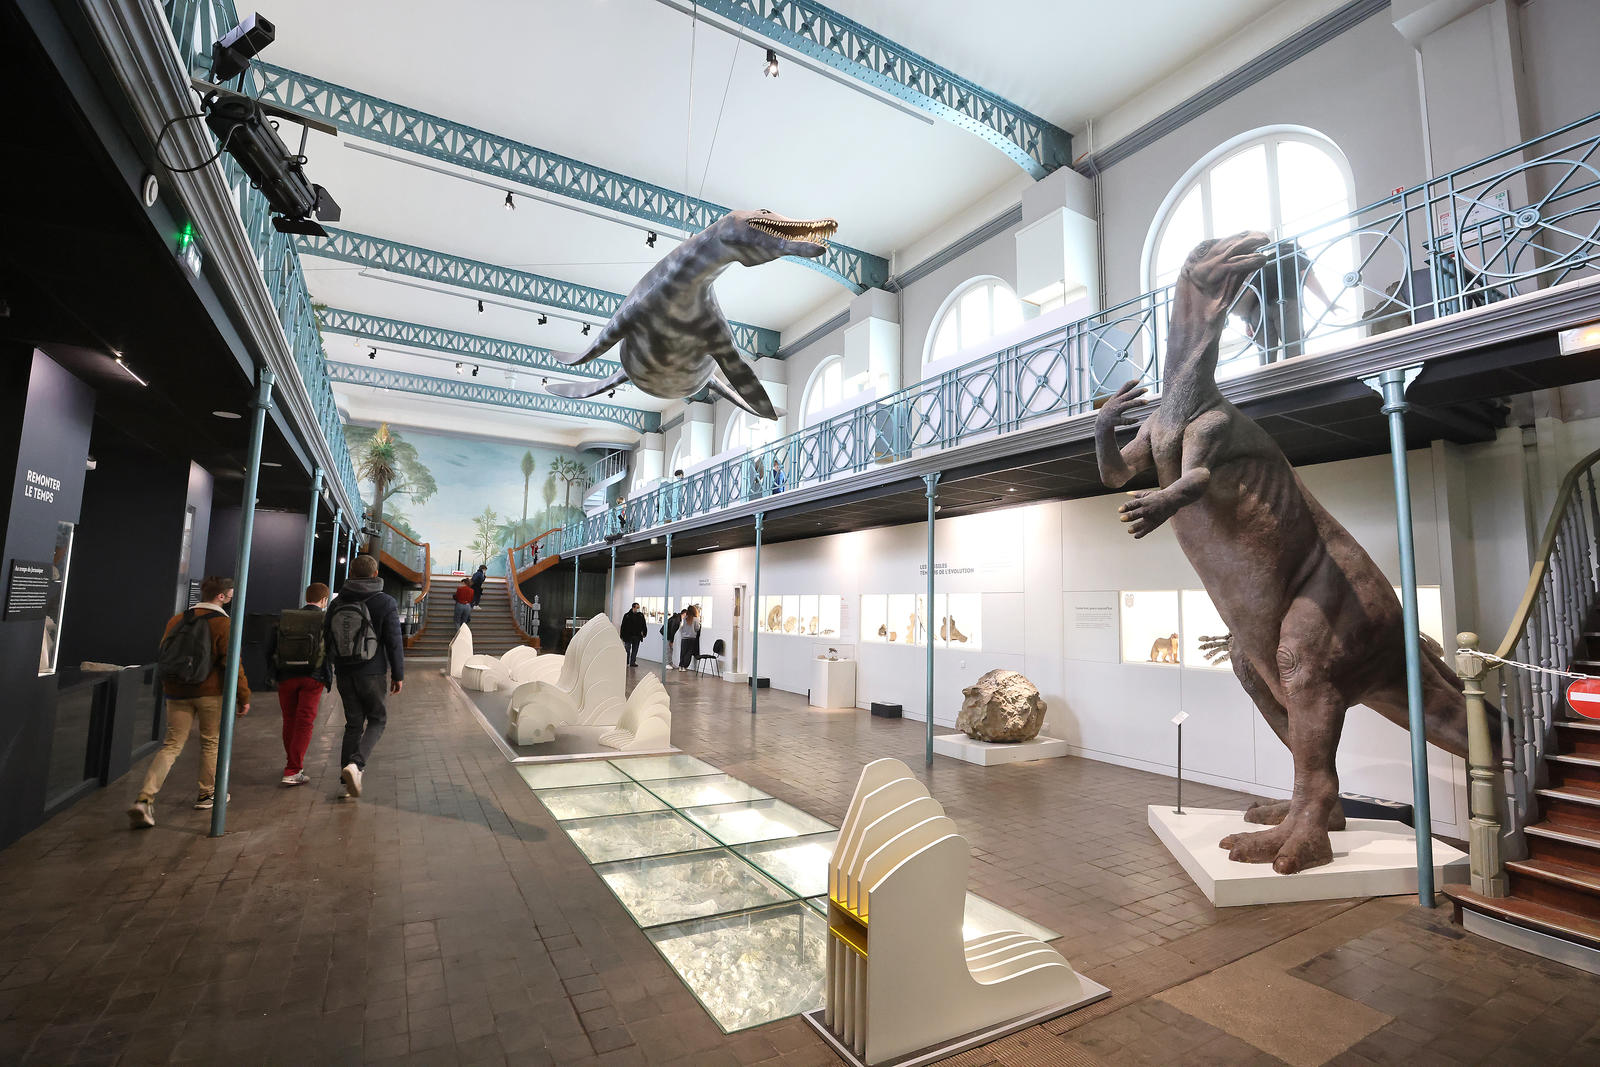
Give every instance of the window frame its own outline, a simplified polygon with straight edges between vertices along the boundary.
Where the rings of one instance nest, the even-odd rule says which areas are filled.
[[[953,290],[941,304],[924,339],[921,367],[926,368],[928,364],[951,357],[934,357],[934,350],[937,339],[947,320],[953,313],[956,317],[957,345],[954,351],[958,353],[964,349],[959,340],[960,329],[959,320],[960,302],[971,292],[980,287],[993,287],[1004,288],[1017,303],[1019,324],[1025,320],[1023,302],[1013,285],[998,275],[986,274],[969,278]],[[989,305],[991,326],[994,320],[994,301],[991,293]],[[989,334],[990,339],[1005,331],[994,331]]]
[[[838,403],[846,399],[844,392],[844,358],[842,354],[833,354],[820,361],[809,375],[802,397],[800,412],[802,428],[815,424],[811,412],[811,402],[818,389],[824,389],[826,372],[833,367],[838,367],[840,380],[840,397]],[[833,404],[824,403],[818,407],[820,411],[833,406]]]

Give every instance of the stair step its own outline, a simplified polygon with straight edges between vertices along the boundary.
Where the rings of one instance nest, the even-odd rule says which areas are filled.
[[[1595,860],[1600,863],[1600,831],[1571,826],[1553,826],[1547,823],[1537,823],[1524,828],[1525,834],[1558,842],[1563,844],[1596,850]]]
[[[1600,809],[1600,786],[1590,787],[1579,784],[1569,784],[1564,786],[1536,789],[1537,795],[1552,799],[1593,806]]]
[[[1546,757],[1547,760],[1568,765],[1600,769],[1600,757],[1575,754],[1551,754]]]
[[[1517,897],[1488,898],[1460,886],[1446,886],[1443,892],[1461,908],[1469,908],[1519,926],[1535,930],[1594,949],[1600,949],[1600,921],[1554,906]]]
[[[1519,875],[1560,886],[1567,889],[1600,897],[1600,869],[1579,867],[1575,865],[1536,859],[1517,861],[1507,861],[1505,867]]]
[[[1600,733],[1600,721],[1579,720],[1571,719],[1559,719],[1554,721],[1557,728],[1586,732]]]

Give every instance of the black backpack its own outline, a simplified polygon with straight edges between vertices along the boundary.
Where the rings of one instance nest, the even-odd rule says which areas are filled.
[[[316,608],[284,610],[280,615],[273,667],[281,675],[310,675],[318,673],[326,662],[326,649],[323,635],[324,612]]]
[[[355,666],[369,662],[378,654],[379,641],[366,601],[342,598],[335,601],[327,616],[327,626],[334,662],[340,666]]]
[[[190,608],[163,639],[159,648],[157,664],[160,676],[165,680],[184,685],[199,685],[209,677],[213,668],[213,637],[208,618],[209,613]]]

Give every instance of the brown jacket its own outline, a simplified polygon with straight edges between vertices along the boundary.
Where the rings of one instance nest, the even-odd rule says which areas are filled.
[[[212,635],[213,662],[211,674],[199,685],[187,685],[163,679],[163,692],[169,698],[188,699],[197,697],[221,695],[229,643],[230,621],[226,614],[202,608],[201,613],[209,616],[208,622]],[[250,702],[250,692],[246,676],[241,663],[237,684],[237,708],[242,709]],[[181,613],[168,621],[163,633],[163,641],[183,617]]]

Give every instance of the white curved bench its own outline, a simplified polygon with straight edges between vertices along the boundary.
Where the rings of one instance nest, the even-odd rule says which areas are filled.
[[[507,735],[517,745],[541,744],[554,740],[558,726],[615,726],[624,711],[626,652],[614,625],[603,613],[586,622],[576,634],[561,661],[559,675],[553,681],[542,676],[518,685],[511,696]],[[535,669],[546,657],[538,657],[532,662]]]
[[[628,699],[623,712],[614,729],[602,734],[598,740],[601,745],[620,750],[652,750],[670,748],[670,698],[658,676],[650,672],[642,678]]]

